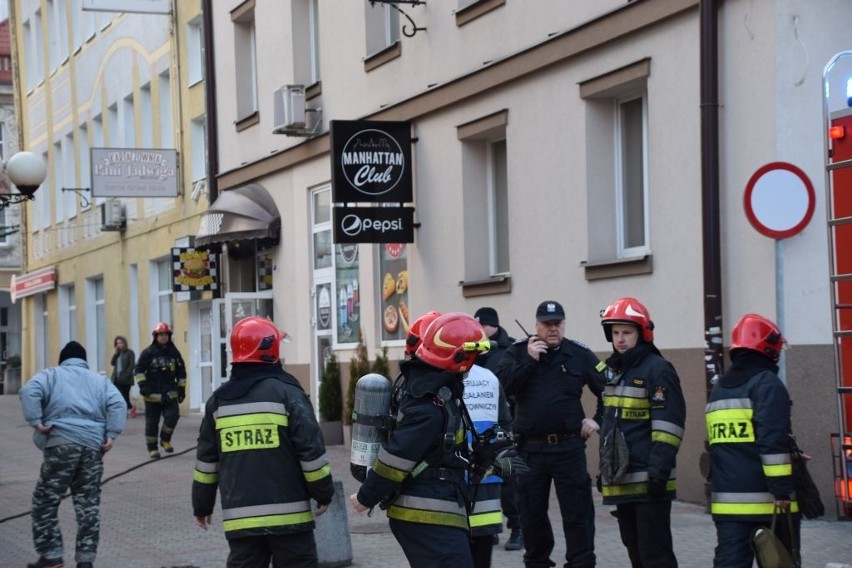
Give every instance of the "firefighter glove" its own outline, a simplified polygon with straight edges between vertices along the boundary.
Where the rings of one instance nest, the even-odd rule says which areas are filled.
[[[662,478],[650,477],[648,483],[648,495],[651,500],[661,500],[665,498],[667,493],[667,480]]]
[[[499,453],[494,460],[493,469],[496,474],[505,479],[505,478],[529,472],[530,469],[523,459],[519,456],[515,450],[511,449],[507,449]]]
[[[184,401],[185,397],[185,387],[178,387],[178,402],[181,403]]]

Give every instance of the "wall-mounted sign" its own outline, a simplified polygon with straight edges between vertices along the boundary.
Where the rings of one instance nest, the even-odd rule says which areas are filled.
[[[159,197],[177,197],[178,191],[177,151],[172,149],[106,148],[91,148],[92,196],[97,197],[140,197],[144,198]]]
[[[414,207],[334,207],[333,214],[334,236],[334,242],[338,244],[343,243],[412,243],[414,235]]]
[[[52,290],[56,287],[56,271],[55,266],[51,266],[18,276],[12,275],[11,279],[10,290],[11,301],[14,305],[17,299]]]
[[[218,274],[215,254],[192,248],[172,248],[173,276],[173,291],[178,292],[209,290],[215,290],[218,286]]]
[[[363,121],[347,121],[333,120],[330,125],[332,154],[332,180],[333,202],[338,203],[378,202],[389,203],[407,203],[413,201],[411,154],[411,128],[409,122]]]

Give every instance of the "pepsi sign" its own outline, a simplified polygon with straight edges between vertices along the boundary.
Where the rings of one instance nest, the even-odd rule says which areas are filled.
[[[409,122],[371,121],[349,121],[333,120],[330,125],[332,156],[332,190],[334,203],[406,203],[413,201],[411,153],[411,128]]]
[[[333,211],[334,237],[334,242],[339,244],[344,243],[414,243],[414,207],[335,207]]]

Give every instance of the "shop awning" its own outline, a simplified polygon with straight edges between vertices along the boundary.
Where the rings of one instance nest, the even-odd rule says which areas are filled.
[[[194,246],[203,246],[215,243],[230,242],[254,238],[278,238],[281,223],[279,212],[273,199],[260,184],[250,184],[236,189],[222,192],[202,217],[200,228],[194,240]]]

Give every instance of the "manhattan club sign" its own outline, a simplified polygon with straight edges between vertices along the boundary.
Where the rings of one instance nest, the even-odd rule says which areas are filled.
[[[332,173],[332,189],[334,206],[334,242],[339,243],[413,243],[413,207],[402,207],[413,200],[410,122],[366,121],[336,121],[331,121]],[[394,205],[383,207],[354,206],[365,203]]]

